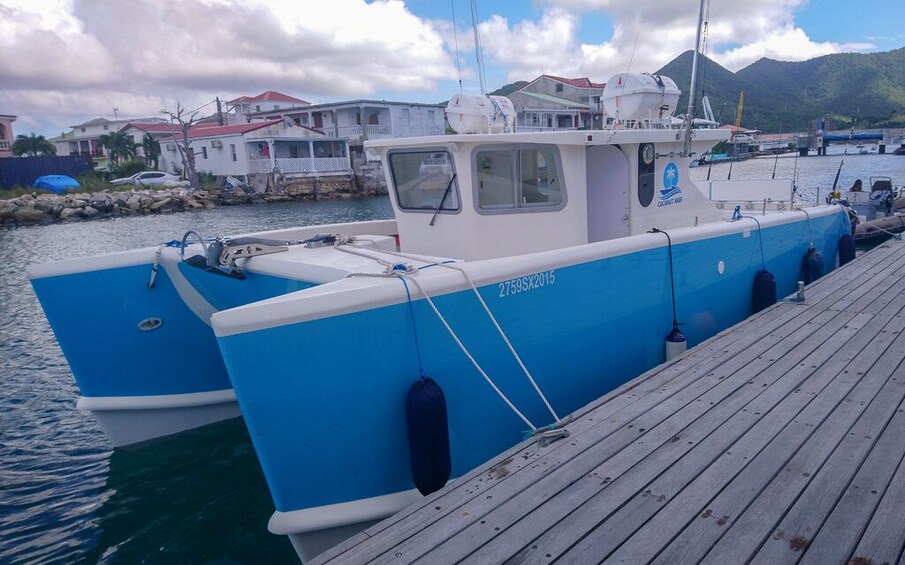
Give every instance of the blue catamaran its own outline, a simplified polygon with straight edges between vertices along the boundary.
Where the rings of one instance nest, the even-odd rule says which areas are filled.
[[[765,278],[776,281],[767,304],[795,291],[800,280],[817,277],[834,264],[840,242],[852,236],[848,216],[840,205],[798,209],[760,195],[777,192],[777,183],[745,183],[747,207],[704,197],[727,189],[701,188],[689,179],[687,162],[726,137],[726,130],[696,129],[684,141],[680,122],[662,111],[674,95],[660,76],[622,75],[619,121],[607,130],[509,134],[504,113],[493,110],[449,116],[463,131],[453,135],[368,142],[367,149],[381,158],[387,175],[399,239],[399,250],[387,250],[374,238],[330,229],[328,248],[303,249],[291,256],[296,275],[335,264],[334,281],[214,313],[211,322],[276,506],[270,531],[289,535],[303,559],[420,498],[418,468],[432,465],[454,478],[522,439],[525,431],[560,429],[563,416],[663,361],[680,332],[692,346],[752,314]],[[446,408],[435,443],[445,447],[428,463],[413,444],[413,421],[407,419],[407,396],[427,376],[443,391]],[[450,103],[452,110],[480,106]],[[792,194],[788,180],[780,192]]]

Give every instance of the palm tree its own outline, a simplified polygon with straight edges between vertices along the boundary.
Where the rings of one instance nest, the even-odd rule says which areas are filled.
[[[39,155],[52,156],[56,155],[56,147],[42,135],[38,135],[32,133],[29,135],[18,135],[12,144],[10,149],[14,156],[37,156]]]
[[[136,146],[132,137],[120,131],[107,134],[101,135],[98,139],[97,146],[107,148],[110,153],[110,159],[115,164],[121,160],[127,160],[136,156]]]
[[[160,142],[154,138],[149,133],[145,133],[142,140],[141,144],[144,150],[147,166],[157,170],[158,167],[159,159],[161,152]]]

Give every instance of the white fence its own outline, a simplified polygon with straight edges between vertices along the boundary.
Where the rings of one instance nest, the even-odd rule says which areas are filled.
[[[283,174],[307,174],[330,173],[347,173],[351,171],[348,157],[337,157],[333,158],[275,158],[275,170]],[[269,173],[274,171],[271,167],[270,161],[266,159],[249,160],[249,173]]]

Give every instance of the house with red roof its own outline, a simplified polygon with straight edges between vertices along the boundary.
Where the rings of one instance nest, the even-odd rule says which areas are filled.
[[[275,91],[266,91],[256,96],[243,96],[226,102],[228,123],[247,123],[250,115],[263,112],[271,112],[310,106],[309,102]]]
[[[348,175],[352,172],[348,138],[330,138],[315,130],[280,120],[262,120],[248,123],[223,125],[203,124],[193,126],[189,132],[189,145],[195,156],[195,164],[198,171],[220,176],[244,176],[261,173],[278,174],[284,177],[304,177]],[[182,142],[182,132],[162,138],[161,170],[169,172],[180,172],[183,166],[177,144]]]
[[[514,106],[517,113],[517,131],[547,131],[567,129],[592,128],[602,128],[604,121],[601,98],[605,84],[592,82],[589,78],[566,78],[543,74],[521,89],[508,95]]]
[[[372,139],[437,135],[445,133],[445,117],[443,105],[392,101],[358,99],[347,101],[308,105],[301,107],[258,112],[248,115],[249,119],[282,119],[303,127],[309,127],[323,133],[329,137],[349,139],[353,151],[361,153],[364,140]]]

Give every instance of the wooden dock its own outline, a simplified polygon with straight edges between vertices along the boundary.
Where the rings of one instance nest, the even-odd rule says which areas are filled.
[[[756,563],[871,564],[902,563],[905,540],[905,364],[905,243],[892,240],[807,287],[805,303],[782,302],[703,343],[679,359],[656,368],[580,410],[569,427],[570,437],[543,448],[529,439],[429,496],[318,557],[315,563],[503,563]]]

